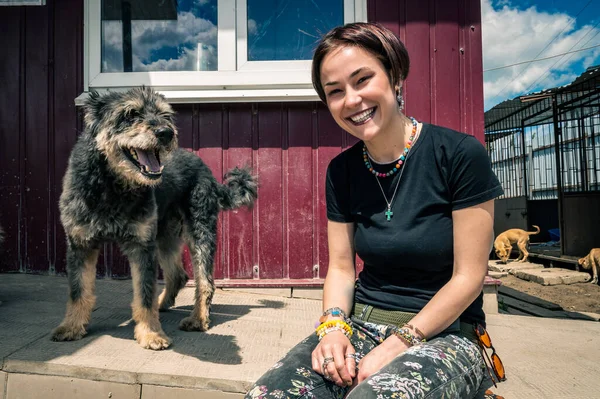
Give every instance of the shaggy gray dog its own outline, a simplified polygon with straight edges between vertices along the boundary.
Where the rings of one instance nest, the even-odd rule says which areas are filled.
[[[171,307],[179,290],[184,287],[188,279],[182,264],[181,251],[184,243],[188,244],[192,257],[196,286],[195,306],[190,316],[181,320],[180,329],[204,331],[209,327],[209,310],[214,292],[213,263],[216,246],[217,219],[220,211],[253,205],[257,195],[256,181],[248,169],[234,169],[225,174],[225,184],[219,184],[202,160],[190,152],[177,148],[177,132],[173,119],[174,112],[163,96],[147,88],[136,88],[124,93],[91,94],[84,107],[85,129],[72,150],[64,180],[60,203],[61,221],[67,236],[67,269],[69,285],[69,296],[65,319],[52,333],[52,341],[76,340],[84,337],[95,301],[94,290],[97,258],[102,244],[107,241],[116,242],[129,261],[133,283],[133,318],[136,323],[134,334],[140,346],[156,350],[167,348],[171,342],[162,329],[159,320],[159,311]],[[157,264],[163,269],[166,286],[159,299],[156,295]]]

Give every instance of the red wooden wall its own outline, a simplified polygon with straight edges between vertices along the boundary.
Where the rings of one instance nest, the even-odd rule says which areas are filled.
[[[202,156],[219,179],[229,167],[251,163],[260,181],[259,199],[254,210],[224,213],[220,220],[216,275],[221,284],[256,284],[289,284],[288,278],[296,284],[319,283],[312,278],[324,277],[327,265],[326,222],[323,185],[326,167],[330,159],[354,141],[337,127],[323,105],[313,102],[300,103],[177,105],[181,146],[192,149]],[[0,7],[0,43],[3,53],[0,63],[0,223],[6,229],[6,241],[0,256],[0,271],[60,274],[65,272],[65,239],[58,217],[57,202],[68,155],[81,128],[81,120],[73,101],[83,90],[83,0],[48,0],[44,7]],[[382,22],[405,41],[411,57],[411,70],[406,85],[407,113],[420,120],[443,125],[472,134],[483,140],[483,82],[479,0],[436,0],[416,1],[368,0],[369,20]],[[116,247],[107,244],[98,268],[98,275],[117,278],[129,276],[127,262],[119,256]]]

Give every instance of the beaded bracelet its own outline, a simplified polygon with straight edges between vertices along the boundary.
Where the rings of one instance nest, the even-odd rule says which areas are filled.
[[[316,330],[316,334],[318,335],[320,340],[327,334],[334,331],[342,331],[349,339],[353,333],[352,329],[349,324],[344,321],[340,320],[331,320],[321,324]]]
[[[395,335],[409,346],[413,346],[418,345],[426,341],[412,334],[408,328],[403,328],[393,327],[392,333]]]
[[[420,330],[412,325],[407,323],[407,324],[404,325],[403,328],[405,327],[410,329],[417,333],[422,341],[424,342],[426,341],[425,336],[425,334]]]
[[[352,329],[350,325],[346,322],[342,320],[336,320],[338,319],[334,320],[330,320],[323,323],[318,326],[316,330],[319,331],[319,330],[334,327],[338,327],[342,328],[350,333],[352,333]]]
[[[337,307],[333,307],[324,311],[322,315],[319,319],[319,322],[322,323],[326,321],[328,315],[330,315],[333,317],[341,317],[344,321],[348,321],[348,318],[346,314],[341,308]]]
[[[319,341],[326,335],[332,332],[336,331],[340,331],[348,338],[352,337],[352,333],[349,332],[341,327],[331,327],[326,329],[318,331],[318,337]]]

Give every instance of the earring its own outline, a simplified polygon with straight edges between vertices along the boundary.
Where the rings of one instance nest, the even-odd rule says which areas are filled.
[[[403,90],[401,86],[398,90],[397,95],[397,100],[400,112],[401,111],[405,108],[404,107],[405,103],[403,93],[402,95]]]

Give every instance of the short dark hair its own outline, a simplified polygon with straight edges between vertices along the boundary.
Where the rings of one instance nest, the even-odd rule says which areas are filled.
[[[321,100],[327,102],[320,75],[321,64],[327,54],[340,47],[356,46],[370,52],[381,61],[388,74],[391,85],[395,87],[408,76],[410,62],[408,53],[403,43],[392,31],[377,23],[364,23],[356,22],[334,28],[322,37],[314,53],[312,63],[312,83]]]

